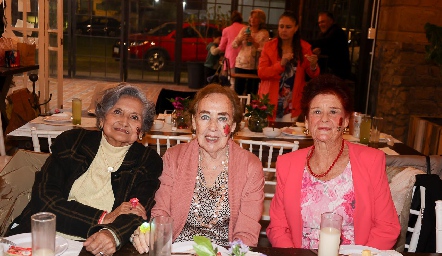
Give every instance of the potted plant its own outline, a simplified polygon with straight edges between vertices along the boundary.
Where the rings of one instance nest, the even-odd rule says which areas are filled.
[[[244,116],[249,117],[248,122],[248,127],[250,131],[257,132],[262,132],[263,128],[268,126],[268,117],[273,115],[273,111],[275,106],[276,105],[270,104],[269,94],[266,94],[261,97],[258,95],[252,95],[252,100],[250,104],[246,105],[246,112]]]
[[[424,27],[426,35],[427,38],[430,44],[425,46],[427,60],[430,60],[437,64],[441,69],[442,67],[442,27],[430,23],[426,23]]]

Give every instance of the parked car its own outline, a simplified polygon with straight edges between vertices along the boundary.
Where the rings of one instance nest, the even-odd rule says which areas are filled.
[[[129,34],[129,45],[128,50],[130,59],[143,59],[148,68],[155,71],[163,69],[167,61],[175,61],[175,54],[176,22],[167,22],[145,33]],[[207,28],[206,24],[195,24],[191,27],[189,23],[183,23],[182,49],[181,56],[183,62],[192,61],[205,61],[207,53],[206,47],[207,43],[213,41],[212,36],[213,32],[218,28],[214,25],[210,24],[208,28]],[[120,41],[117,41],[114,46],[113,57],[118,60],[120,57]],[[200,33],[200,36],[196,31],[197,29]]]
[[[120,35],[121,26],[119,21],[113,18],[105,17],[93,17],[90,19],[88,19],[82,22],[78,22],[76,25],[76,33],[79,34],[98,36],[107,36],[114,37]]]

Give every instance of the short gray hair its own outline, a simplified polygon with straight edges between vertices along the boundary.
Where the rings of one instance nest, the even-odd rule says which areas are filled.
[[[141,132],[144,133],[150,130],[153,124],[154,119],[156,114],[155,111],[155,104],[147,99],[144,93],[139,88],[126,83],[122,83],[117,86],[109,89],[105,91],[101,99],[97,104],[95,113],[96,113],[97,120],[96,125],[100,130],[100,123],[105,117],[107,113],[117,102],[121,97],[126,96],[132,97],[141,101],[143,105],[142,120]]]

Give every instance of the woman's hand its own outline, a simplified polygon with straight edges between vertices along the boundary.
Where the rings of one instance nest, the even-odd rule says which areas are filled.
[[[97,232],[88,238],[86,240],[83,244],[86,250],[97,256],[109,256],[115,253],[116,251],[116,242],[113,235],[112,235],[111,231],[105,229],[98,232]]]
[[[133,208],[131,203],[129,202],[124,202],[113,211],[105,215],[104,220],[103,218],[102,224],[106,224],[111,223],[119,216],[123,214],[134,214],[140,216],[145,220],[147,219],[147,214],[145,209],[142,205],[138,203],[135,208]]]
[[[314,54],[310,55],[305,55],[305,56],[310,63],[310,67],[313,71],[314,70],[317,68],[318,56]]]
[[[281,62],[281,66],[284,66],[293,59],[293,53],[285,53],[282,55]]]
[[[147,253],[149,252],[149,236],[150,238],[149,232],[140,232],[140,228],[137,228],[132,235],[131,238],[132,243],[136,249],[140,254]]]

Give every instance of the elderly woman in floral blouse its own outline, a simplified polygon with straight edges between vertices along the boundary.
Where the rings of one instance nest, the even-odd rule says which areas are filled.
[[[169,216],[173,218],[173,241],[192,241],[194,235],[202,235],[210,238],[212,242],[224,246],[235,240],[241,240],[249,246],[257,246],[260,229],[259,221],[262,213],[264,194],[264,180],[261,161],[250,152],[239,147],[232,139],[232,134],[238,129],[242,114],[238,96],[229,88],[211,84],[199,91],[191,105],[192,123],[193,128],[196,132],[196,139],[188,143],[180,144],[167,150],[163,158],[164,170],[160,179],[161,185],[155,197],[156,203],[152,211],[152,217],[159,216]],[[149,234],[136,229],[132,238],[135,248],[141,253],[148,252]]]

